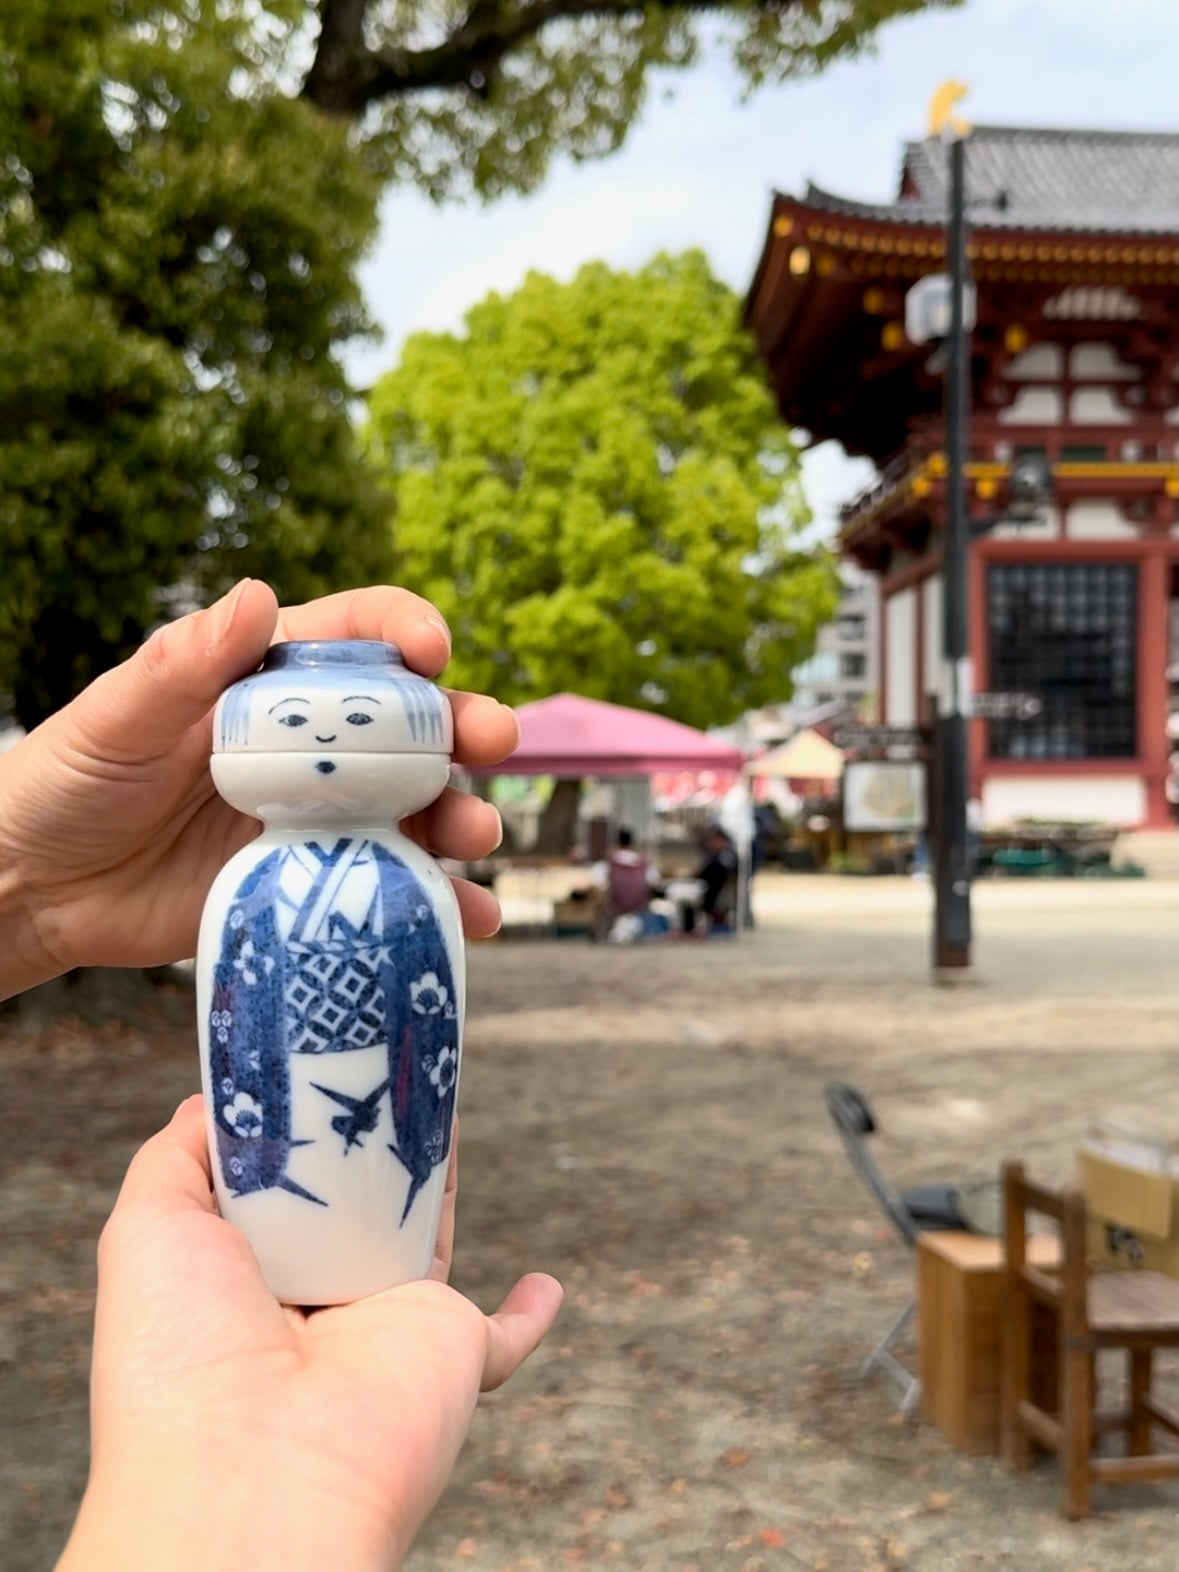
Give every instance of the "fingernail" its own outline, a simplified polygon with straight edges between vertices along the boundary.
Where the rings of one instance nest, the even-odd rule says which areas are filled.
[[[241,581],[211,609],[210,640],[211,645],[221,642],[228,636],[240,601],[251,580],[247,578]]]
[[[441,636],[445,642],[448,657],[452,648],[452,640],[450,631],[446,623],[440,616],[433,614],[427,614],[424,618],[424,623]]]

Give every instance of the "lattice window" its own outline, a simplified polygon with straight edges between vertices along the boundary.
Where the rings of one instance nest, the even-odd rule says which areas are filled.
[[[989,724],[989,751],[991,758],[1029,761],[1133,757],[1137,751],[1137,566],[1123,563],[989,564],[987,575],[990,691],[1027,693],[1042,702],[1041,712],[1032,719],[995,721]]]

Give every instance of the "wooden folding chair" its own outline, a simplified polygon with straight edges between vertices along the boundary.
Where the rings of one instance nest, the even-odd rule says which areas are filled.
[[[1003,1169],[1006,1256],[1002,1346],[1001,1413],[1002,1454],[1009,1468],[1029,1467],[1033,1442],[1060,1455],[1062,1513],[1069,1520],[1088,1516],[1093,1482],[1112,1484],[1179,1478],[1179,1451],[1151,1451],[1155,1425],[1179,1437],[1179,1416],[1160,1403],[1152,1393],[1152,1363],[1155,1349],[1179,1347],[1179,1282],[1160,1274],[1136,1271],[1089,1274],[1086,1257],[1086,1202],[1080,1190],[1052,1191],[1027,1181],[1022,1163],[1008,1162]],[[1032,1314],[1038,1306],[1056,1318],[1058,1361],[1056,1412],[1051,1412],[1034,1402],[1030,1361]],[[1096,1354],[1107,1349],[1126,1350],[1130,1401],[1125,1412],[1096,1413]],[[1061,1268],[1051,1272],[1028,1264],[1026,1257],[1027,1213],[1038,1213],[1056,1223],[1061,1237]],[[1093,1456],[1094,1434],[1107,1429],[1126,1433],[1127,1456]]]

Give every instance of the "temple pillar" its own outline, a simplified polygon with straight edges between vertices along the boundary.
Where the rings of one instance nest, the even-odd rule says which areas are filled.
[[[1140,565],[1138,623],[1138,750],[1146,796],[1146,828],[1167,828],[1175,824],[1164,790],[1168,772],[1168,743],[1166,732],[1168,705],[1167,663],[1168,659],[1169,593],[1171,544],[1165,537],[1148,541]]]

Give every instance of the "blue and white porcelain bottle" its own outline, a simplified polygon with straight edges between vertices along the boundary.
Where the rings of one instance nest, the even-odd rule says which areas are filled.
[[[212,774],[218,792],[237,809],[263,820],[263,833],[222,868],[204,907],[197,959],[198,1020],[212,1169],[220,1210],[250,1240],[271,1290],[284,1303],[309,1306],[347,1302],[429,1273],[439,1224],[455,1107],[464,1006],[464,959],[458,910],[451,887],[433,859],[399,831],[398,821],[434,802],[447,784],[454,738],[450,705],[440,688],[408,670],[393,646],[367,641],[277,643],[257,672],[228,689],[215,710]]]

